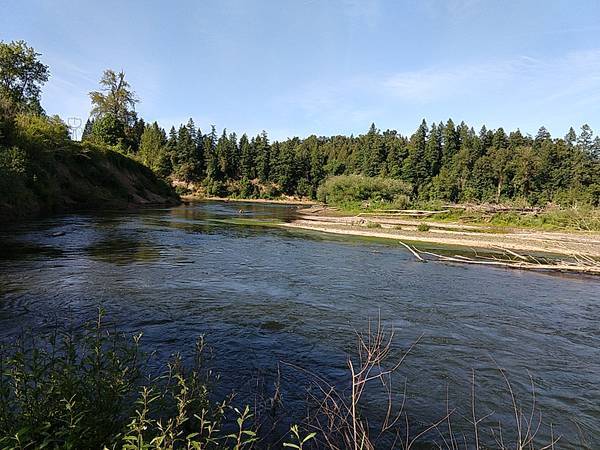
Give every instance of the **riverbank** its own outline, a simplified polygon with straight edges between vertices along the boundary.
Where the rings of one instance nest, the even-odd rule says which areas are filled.
[[[67,141],[63,147],[42,151],[32,155],[26,154],[28,165],[27,171],[13,175],[10,184],[0,186],[0,219],[0,223],[8,223],[21,219],[73,211],[107,209],[125,209],[157,205],[173,206],[180,203],[179,197],[170,185],[158,177],[149,169],[137,161],[113,150]]]
[[[305,199],[297,199],[292,197],[288,197],[273,199],[264,199],[242,198],[221,197],[209,196],[200,196],[192,194],[187,195],[182,195],[181,198],[184,201],[214,201],[229,202],[252,203],[280,204],[294,206],[314,206],[319,204],[317,202]]]
[[[600,258],[600,232],[563,232],[516,228],[501,228],[490,226],[467,224],[456,222],[440,222],[424,219],[420,220],[372,215],[345,215],[338,211],[321,206],[314,207],[300,209],[297,219],[281,225],[288,228],[303,229],[345,235],[364,236],[414,242],[441,244],[451,246],[464,247],[469,249],[508,250],[533,254],[547,254],[572,257],[580,255],[593,258]]]

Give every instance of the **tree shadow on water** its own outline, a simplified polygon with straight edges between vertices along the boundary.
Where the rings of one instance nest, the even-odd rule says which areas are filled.
[[[112,263],[118,265],[125,265],[140,262],[153,262],[159,260],[160,256],[159,249],[147,241],[127,236],[120,236],[116,237],[105,237],[93,243],[84,250],[93,260]]]

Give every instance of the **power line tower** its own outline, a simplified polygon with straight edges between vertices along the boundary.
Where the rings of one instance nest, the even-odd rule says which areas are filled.
[[[71,117],[67,119],[67,124],[69,128],[71,135],[72,140],[78,140],[78,133],[81,128],[82,124],[82,120],[80,118],[76,117]]]

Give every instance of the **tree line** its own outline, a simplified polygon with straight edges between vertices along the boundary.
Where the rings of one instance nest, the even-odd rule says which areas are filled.
[[[572,127],[563,138],[552,137],[543,126],[535,136],[525,135],[518,130],[507,133],[503,128],[492,130],[484,126],[478,132],[463,122],[427,123],[424,119],[411,136],[405,136],[394,130],[381,131],[373,124],[366,133],[356,136],[314,136],[271,141],[265,131],[255,136],[239,135],[224,128],[220,133],[214,125],[203,132],[192,120],[166,132],[158,123],[146,123],[134,109],[139,100],[122,72],[108,69],[101,76],[99,90],[89,93],[92,106],[90,117],[85,126],[82,139],[122,152],[140,161],[162,177],[192,184],[203,189],[210,195],[248,197],[272,197],[282,194],[313,198],[326,178],[341,175],[358,175],[396,179],[409,184],[412,201],[485,202],[522,201],[530,204],[543,205],[551,202],[566,205],[585,203],[598,206],[600,202],[600,138],[585,124],[577,133]],[[7,150],[1,157],[4,172],[10,172],[18,159],[13,153],[17,140],[15,122],[22,122],[21,133],[29,132],[34,137],[41,134],[34,127],[48,129],[64,138],[67,128],[59,117],[47,117],[39,103],[41,86],[49,78],[49,68],[38,60],[38,54],[23,41],[0,44],[0,146]]]
[[[201,185],[209,195],[234,195],[242,197],[268,197],[281,194],[315,198],[318,188],[328,176],[358,174],[370,177],[389,177],[410,183],[413,199],[421,201],[480,202],[522,201],[540,206],[552,202],[565,205],[579,203],[598,205],[600,197],[600,140],[587,125],[582,126],[578,134],[572,127],[564,138],[555,138],[542,126],[535,136],[524,135],[518,130],[508,133],[502,128],[491,130],[483,126],[478,133],[462,121],[458,126],[450,118],[446,123],[428,124],[424,119],[412,136],[404,136],[394,130],[379,131],[373,123],[367,132],[358,136],[310,136],[303,139],[297,137],[272,142],[265,131],[256,136],[238,135],[225,129],[219,134],[213,125],[205,134],[191,120],[167,132],[157,123],[144,124],[142,133],[138,120],[130,128],[130,134],[138,136],[136,145],[130,145],[127,150],[161,176]],[[96,127],[98,122],[89,122],[88,127]]]

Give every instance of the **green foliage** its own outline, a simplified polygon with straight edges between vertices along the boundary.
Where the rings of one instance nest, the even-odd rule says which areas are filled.
[[[251,413],[248,407],[242,410],[233,407],[228,399],[217,402],[210,399],[210,387],[217,381],[211,371],[203,367],[205,355],[203,338],[198,339],[193,365],[188,370],[177,355],[168,363],[164,375],[145,381],[147,358],[139,349],[141,334],[130,337],[118,333],[105,323],[101,312],[98,319],[85,325],[83,331],[76,333],[57,331],[43,337],[26,334],[15,344],[2,348],[0,375],[0,448],[11,449],[34,447],[67,448],[98,448],[147,449],[204,448],[208,445],[219,448],[243,449],[249,447],[257,440]],[[233,433],[225,433],[226,421],[237,428]]]
[[[11,450],[35,448],[149,450],[278,448],[271,443],[294,449],[333,447],[338,448],[362,448],[361,442],[372,447],[374,441],[369,437],[371,429],[377,431],[377,406],[383,411],[404,404],[406,394],[394,395],[386,391],[381,404],[373,394],[373,389],[381,388],[381,378],[374,370],[388,367],[388,335],[369,329],[369,335],[359,334],[359,353],[368,348],[370,357],[349,360],[351,386],[366,386],[358,393],[333,389],[327,380],[317,376],[308,388],[310,393],[305,426],[291,425],[287,439],[271,435],[274,429],[266,426],[269,422],[259,417],[263,412],[260,405],[236,407],[233,393],[217,399],[214,388],[219,379],[209,367],[205,343],[202,335],[196,342],[193,356],[186,364],[177,353],[169,359],[159,376],[148,376],[151,367],[154,373],[157,362],[140,350],[141,333],[131,336],[120,333],[105,321],[101,310],[97,318],[72,331],[58,325],[50,332],[29,331],[13,342],[0,347],[0,448]],[[432,442],[427,435],[421,443],[417,442],[424,432],[411,437],[409,429],[404,429],[408,416],[401,411],[391,426],[378,433],[379,437],[391,437],[390,443],[399,436],[411,444],[431,446]],[[498,427],[507,437],[516,434],[526,417],[538,417],[539,411],[533,408],[531,414],[516,411],[518,423],[498,421]],[[456,426],[457,432],[468,448],[474,438]],[[521,403],[503,372],[513,402]],[[537,431],[526,433],[525,438],[533,444]],[[384,373],[390,380],[399,363]],[[360,400],[362,395],[371,402],[367,409]],[[489,436],[490,443],[498,434],[494,427]],[[452,417],[453,421],[465,416],[457,411]],[[356,374],[352,370],[353,364],[363,369]],[[366,422],[375,424],[373,428],[365,427]],[[509,448],[500,443],[497,448]],[[441,421],[451,419],[450,414]]]
[[[31,192],[29,192],[26,186],[28,178],[29,157],[25,151],[17,147],[13,147],[6,149],[0,148],[0,191],[3,195],[0,201],[0,212],[2,209],[2,203],[16,204],[21,203],[30,204],[33,200]]]
[[[92,126],[91,140],[96,143],[102,145],[108,145],[114,147],[119,150],[124,151],[125,149],[125,124],[113,114],[105,114],[94,121],[93,128]]]
[[[587,206],[576,206],[566,208],[552,207],[536,212],[505,211],[489,213],[484,210],[471,209],[465,210],[453,210],[433,216],[427,220],[446,222],[459,222],[467,224],[474,224],[499,227],[494,231],[503,232],[502,227],[532,228],[550,230],[600,231],[600,209]],[[418,204],[419,208],[437,210],[443,209],[441,204],[434,202]],[[524,205],[514,204],[518,208]]]
[[[51,149],[66,145],[69,141],[69,133],[66,124],[57,116],[49,117],[36,114],[24,113],[16,114],[15,120],[16,134],[16,143],[26,148],[34,149],[33,148],[50,150]]]
[[[200,131],[196,129],[195,124],[191,118],[186,125],[181,125],[176,135],[172,134],[168,144],[171,151],[170,153],[173,171],[173,176],[177,179],[187,181],[196,181],[200,180],[204,165],[202,144],[203,140]]]
[[[95,118],[101,118],[107,115],[110,115],[117,119],[123,124],[128,126],[133,125],[136,117],[134,111],[135,105],[138,101],[128,82],[125,79],[125,75],[123,71],[117,73],[110,69],[104,71],[100,83],[100,90],[90,92],[89,94],[92,104],[91,116]]]
[[[127,397],[135,387],[140,378],[141,362],[137,344],[139,338],[130,341],[125,337],[104,327],[101,314],[97,321],[86,325],[82,335],[55,333],[42,338],[42,344],[30,335],[26,335],[11,347],[3,349],[2,366],[0,376],[0,444],[1,448],[22,448],[34,445],[38,447],[89,448],[101,448],[104,443],[113,440],[116,432],[122,425],[120,416],[126,404]]]
[[[166,176],[170,172],[169,168],[164,166],[165,160],[168,158],[166,146],[166,136],[164,130],[161,129],[155,121],[152,125],[146,126],[141,136],[139,149],[138,152],[138,157],[141,162],[155,172],[162,176]]]
[[[377,222],[373,222],[369,221],[366,223],[366,227],[372,229],[381,228],[381,224]]]
[[[373,206],[385,204],[399,206],[406,206],[411,190],[410,185],[403,181],[389,178],[375,177],[367,177],[359,175],[345,175],[332,177],[326,180],[320,187],[317,194],[317,198],[323,202],[334,205],[351,205],[362,204],[366,206]]]
[[[19,113],[15,118],[8,147],[0,147],[0,221],[6,221],[19,217],[64,210],[73,208],[100,207],[106,206],[117,207],[128,205],[137,199],[153,201],[175,199],[175,194],[165,182],[158,180],[151,170],[125,156],[101,146],[90,143],[80,144],[69,140],[65,126],[58,118]]]
[[[7,43],[0,41],[0,96],[10,100],[19,110],[41,113],[40,99],[41,87],[49,78],[49,68],[37,59],[41,55],[23,41],[14,41]]]
[[[543,205],[554,202],[566,206],[579,204],[600,205],[600,141],[586,125],[579,136],[573,131],[567,139],[553,139],[543,127],[534,139],[515,131],[507,135],[503,129],[493,131],[483,127],[478,135],[462,121],[458,126],[450,119],[445,123],[428,125],[424,120],[409,139],[392,130],[380,131],[373,124],[366,134],[358,136],[309,137],[270,142],[265,132],[249,140],[244,134],[239,141],[234,133],[229,134],[224,130],[219,138],[214,126],[210,134],[202,137],[194,153],[191,145],[177,145],[177,132],[172,141],[172,148],[188,162],[184,165],[173,164],[172,176],[197,181],[208,180],[224,182],[235,195],[244,196],[239,189],[230,189],[242,179],[257,180],[262,185],[275,187],[280,193],[318,199],[318,191],[325,179],[342,175],[402,180],[410,184],[411,190],[403,192],[406,197],[397,201],[398,205],[431,200],[450,202],[492,202],[499,203],[524,199],[529,205]],[[344,200],[356,208],[359,196]],[[375,199],[370,200],[387,204],[396,201]],[[262,190],[260,196],[268,198],[272,195]]]
[[[304,444],[308,443],[315,438],[316,434],[315,432],[308,433],[303,437],[300,430],[297,425],[292,425],[290,431],[290,436],[293,442],[284,442],[283,447],[291,448],[299,450],[303,450]]]
[[[226,184],[222,181],[210,179],[207,179],[205,183],[206,189],[206,193],[210,196],[218,197],[222,197],[226,196],[228,192]]]
[[[430,230],[430,226],[428,224],[424,223],[420,223],[417,227],[417,231],[422,232],[426,232]]]

